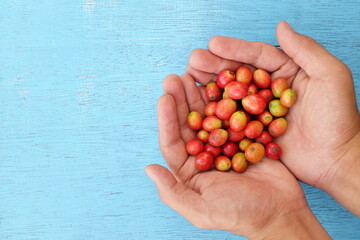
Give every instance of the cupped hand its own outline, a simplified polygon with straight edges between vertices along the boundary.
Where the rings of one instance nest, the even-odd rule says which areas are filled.
[[[303,191],[294,177],[281,162],[267,159],[255,164],[250,164],[248,168],[244,173],[228,172],[220,172],[215,170],[200,172],[194,167],[194,157],[188,155],[185,149],[185,143],[196,136],[194,131],[187,127],[187,116],[190,111],[198,111],[202,113],[206,101],[204,95],[204,86],[197,86],[190,75],[186,74],[181,76],[171,75],[166,78],[163,84],[165,95],[161,96],[158,102],[158,121],[160,148],[170,170],[159,165],[149,165],[146,169],[147,174],[156,183],[161,200],[182,215],[196,226],[205,229],[219,229],[229,231],[233,233],[248,236],[258,235],[287,215],[303,211],[309,212]]]
[[[355,97],[354,87],[351,72],[345,64],[331,54],[311,38],[297,33],[285,22],[280,22],[277,29],[277,36],[281,49],[262,42],[253,42],[227,37],[215,37],[210,40],[207,50],[203,49],[198,49],[192,52],[186,71],[193,76],[197,82],[204,84],[210,81],[214,81],[217,74],[224,69],[236,70],[241,65],[248,65],[266,70],[272,73],[272,79],[282,76],[287,79],[291,87],[297,91],[298,101],[290,110],[286,118],[288,122],[288,129],[285,135],[276,140],[283,148],[282,162],[287,166],[296,177],[306,183],[331,191],[329,188],[335,183],[336,175],[341,172],[351,171],[355,159],[350,159],[347,152],[353,152],[353,148],[360,144],[360,119]]]

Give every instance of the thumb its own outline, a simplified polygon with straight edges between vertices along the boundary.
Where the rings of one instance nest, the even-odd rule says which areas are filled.
[[[346,69],[347,67],[342,62],[330,53],[313,39],[310,37],[295,32],[292,28],[286,21],[283,21],[278,24],[276,32],[278,41],[281,47],[288,56],[307,73],[309,77],[326,79],[327,76],[334,75],[334,71],[338,70],[340,74],[344,69],[344,65]]]
[[[206,228],[206,219],[205,212],[206,206],[204,201],[200,194],[189,188],[182,183],[178,182],[170,171],[164,167],[155,164],[147,166],[145,170],[147,174],[157,187],[160,198],[163,202],[176,211],[196,226],[200,228]]]

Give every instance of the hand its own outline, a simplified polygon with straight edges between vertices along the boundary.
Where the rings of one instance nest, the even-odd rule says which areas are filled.
[[[304,182],[320,188],[328,192],[342,204],[360,217],[360,202],[355,200],[360,198],[360,180],[358,173],[360,169],[360,118],[356,102],[353,81],[349,68],[343,63],[310,38],[297,33],[285,22],[281,22],[277,29],[277,37],[282,50],[268,44],[259,42],[250,42],[238,39],[223,37],[213,37],[208,44],[209,50],[200,49],[196,50],[191,54],[187,72],[194,76],[197,82],[205,84],[214,79],[217,73],[225,68],[234,70],[243,64],[247,64],[270,71],[273,79],[280,76],[287,78],[291,87],[297,91],[298,101],[290,110],[286,118],[288,122],[288,129],[285,135],[276,140],[283,148],[283,162],[297,178]]]
[[[190,75],[186,74],[181,76],[171,75],[165,79],[163,85],[165,94],[158,100],[158,120],[160,148],[171,172],[159,165],[151,165],[147,167],[146,172],[155,183],[158,189],[161,198],[164,202],[182,215],[197,227],[208,229],[219,229],[246,236],[253,239],[274,236],[278,239],[289,239],[289,236],[294,237],[294,231],[296,236],[305,236],[302,227],[308,230],[322,239],[328,237],[326,233],[311,212],[306,202],[303,191],[294,177],[280,161],[265,159],[261,162],[249,166],[247,170],[243,173],[211,171],[199,172],[194,166],[194,156],[188,156],[184,146],[186,142],[195,137],[195,132],[187,127],[187,115],[194,110],[202,113],[205,104],[204,87],[197,87],[194,81]],[[315,239],[313,235],[306,235],[310,239]]]

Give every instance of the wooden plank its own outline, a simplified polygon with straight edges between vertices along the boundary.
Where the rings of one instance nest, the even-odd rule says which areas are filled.
[[[133,0],[31,1],[5,0],[0,9],[0,98],[2,103],[0,117],[0,239],[12,240],[35,239],[243,239],[221,231],[198,230],[173,211],[160,202],[153,184],[145,175],[143,169],[149,163],[163,163],[157,141],[156,100],[162,94],[161,81],[169,73],[180,74],[184,71],[190,52],[197,47],[206,48],[208,39],[215,35],[224,35],[276,44],[275,27],[280,20],[288,20],[296,30],[314,37],[349,66],[353,72],[358,100],[360,105],[360,21],[358,0],[322,1],[244,1],[226,0],[203,1]],[[304,185],[309,203],[316,215],[334,239],[359,239],[360,220],[345,210],[330,197],[321,191]]]

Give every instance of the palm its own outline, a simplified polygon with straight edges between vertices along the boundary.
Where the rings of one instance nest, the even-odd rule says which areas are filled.
[[[305,75],[295,77],[292,83],[292,88],[296,89],[299,98],[297,104],[292,108],[287,116],[289,124],[287,133],[282,137],[277,140],[284,148],[283,162],[292,170],[294,174],[306,182],[313,185],[321,184],[322,177],[326,175],[330,169],[337,166],[339,158],[338,148],[346,143],[353,135],[356,125],[355,116],[349,116],[349,109],[343,106],[349,106],[347,99],[342,97],[340,92],[332,87],[327,89],[327,87],[321,79],[315,79]],[[343,78],[347,77],[350,82],[351,77],[344,74]],[[346,84],[346,81],[341,81],[342,85]]]
[[[207,215],[211,222],[209,225],[214,226],[218,229],[227,230],[237,234],[248,235],[257,231],[275,218],[277,212],[281,212],[282,205],[292,209],[300,207],[290,203],[296,202],[300,205],[305,204],[303,193],[295,179],[281,163],[267,159],[262,162],[255,165],[251,165],[243,174],[232,172],[225,173],[217,171],[204,172],[193,175],[188,183],[190,188],[200,193],[207,204],[208,210]],[[247,229],[248,232],[240,232],[240,229]]]
[[[288,170],[278,161],[266,159],[259,163],[249,166],[246,172],[242,173],[213,171],[199,172],[194,166],[194,156],[188,156],[185,149],[185,142],[195,137],[195,133],[187,127],[186,121],[189,111],[196,110],[201,112],[205,103],[202,92],[204,88],[196,86],[192,78],[188,74],[180,77],[172,75],[164,80],[164,91],[168,94],[159,99],[159,123],[160,145],[165,159],[176,179],[190,189],[195,196],[201,196],[201,202],[199,206],[201,214],[206,215],[206,221],[210,221],[207,225],[236,233],[237,228],[248,229],[249,233],[240,232],[243,236],[256,231],[270,221],[283,206],[290,208],[300,208],[306,205],[303,193],[298,183]]]

